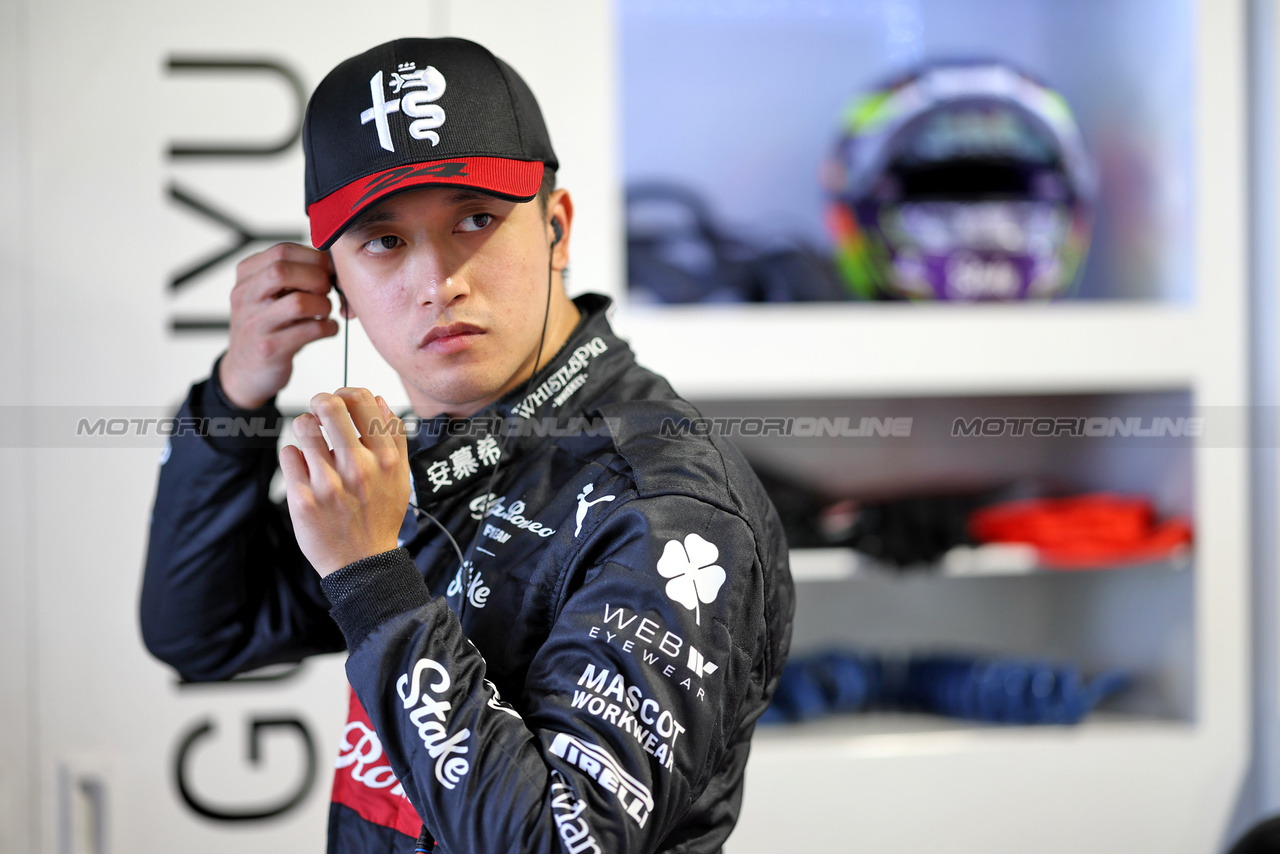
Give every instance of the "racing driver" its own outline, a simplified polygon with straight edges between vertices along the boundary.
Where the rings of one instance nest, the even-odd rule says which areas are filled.
[[[640,366],[606,321],[607,298],[589,294],[570,300],[563,286],[575,211],[568,191],[554,188],[557,161],[537,103],[520,76],[484,48],[466,40],[407,38],[381,45],[339,64],[312,94],[305,117],[306,197],[313,246],[279,244],[240,263],[233,292],[230,342],[208,379],[193,386],[178,416],[248,426],[173,436],[160,472],[141,599],[142,634],[150,651],[189,680],[218,680],[267,665],[347,649],[351,715],[340,742],[328,831],[330,852],[718,852],[738,817],[751,735],[777,684],[790,641],[794,594],[778,515],[742,456],[722,438],[686,429],[699,414],[661,377]],[[301,346],[339,331],[329,312],[331,287],[402,381],[413,409],[404,422],[366,388],[317,394],[293,426],[298,443],[276,451],[274,433],[250,428],[281,418],[274,401]],[[267,493],[279,464],[288,500],[277,505]]]

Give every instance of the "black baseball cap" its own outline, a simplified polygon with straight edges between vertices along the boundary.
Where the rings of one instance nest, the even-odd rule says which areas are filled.
[[[459,38],[405,38],[382,44],[341,63],[324,78],[309,100],[303,127],[306,197],[313,246],[326,250],[363,210],[396,193],[424,186],[456,186],[482,191],[508,200],[526,202],[536,197],[546,168],[559,168],[540,109],[530,89],[514,70],[479,44]]]

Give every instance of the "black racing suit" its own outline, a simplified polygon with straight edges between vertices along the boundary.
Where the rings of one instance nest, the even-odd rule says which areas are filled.
[[[775,688],[788,650],[794,602],[786,546],[776,512],[745,460],[657,375],[640,366],[604,318],[608,299],[590,294],[575,300],[584,318],[523,398],[524,386],[468,421],[425,420],[409,444],[416,499],[467,549],[480,526],[468,573],[440,529],[425,519],[406,518],[402,548],[355,562],[320,582],[297,546],[285,507],[267,498],[276,462],[274,443],[226,435],[226,427],[174,436],[160,474],[141,600],[142,628],[149,650],[189,680],[217,680],[267,664],[348,648],[353,717],[343,734],[330,817],[330,852],[410,851],[421,820],[444,852],[710,852],[719,850],[738,817],[750,737]],[[179,416],[277,418],[273,403],[254,413],[230,409],[213,379],[194,386]],[[522,428],[504,440],[481,428],[497,426],[494,414]],[[496,488],[485,493],[498,453],[502,461]]]

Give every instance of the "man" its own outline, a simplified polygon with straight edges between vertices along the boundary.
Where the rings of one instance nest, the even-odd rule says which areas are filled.
[[[220,679],[264,665],[347,648],[352,715],[343,735],[330,817],[331,852],[412,851],[416,836],[444,851],[718,851],[738,816],[750,736],[776,685],[789,644],[793,594],[778,517],[743,458],[726,442],[679,429],[698,413],[635,359],[608,327],[603,296],[566,297],[563,285],[575,212],[568,192],[554,187],[555,156],[534,97],[514,71],[476,44],[456,39],[402,39],[339,64],[314,92],[304,125],[308,210],[316,249],[282,244],[242,262],[233,294],[231,341],[210,379],[193,387],[181,415],[277,419],[273,396],[288,382],[293,355],[309,341],[337,333],[326,294],[334,277],[349,317],[359,317],[376,348],[400,375],[422,428],[410,438],[381,398],[361,388],[316,395],[278,459],[287,485],[287,510],[266,497],[277,460],[273,446],[243,436],[175,435],[160,475],[140,611],[147,648],[189,679]]]

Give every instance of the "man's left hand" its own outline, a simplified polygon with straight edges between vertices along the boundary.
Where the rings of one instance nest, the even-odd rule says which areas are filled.
[[[281,448],[279,459],[287,490],[288,507],[300,549],[322,577],[354,561],[394,549],[410,498],[410,475],[404,426],[382,399],[361,388],[340,388],[335,394],[319,393],[310,401],[311,412],[298,416],[293,423],[298,445]],[[333,443],[331,451],[321,431],[321,425]]]

